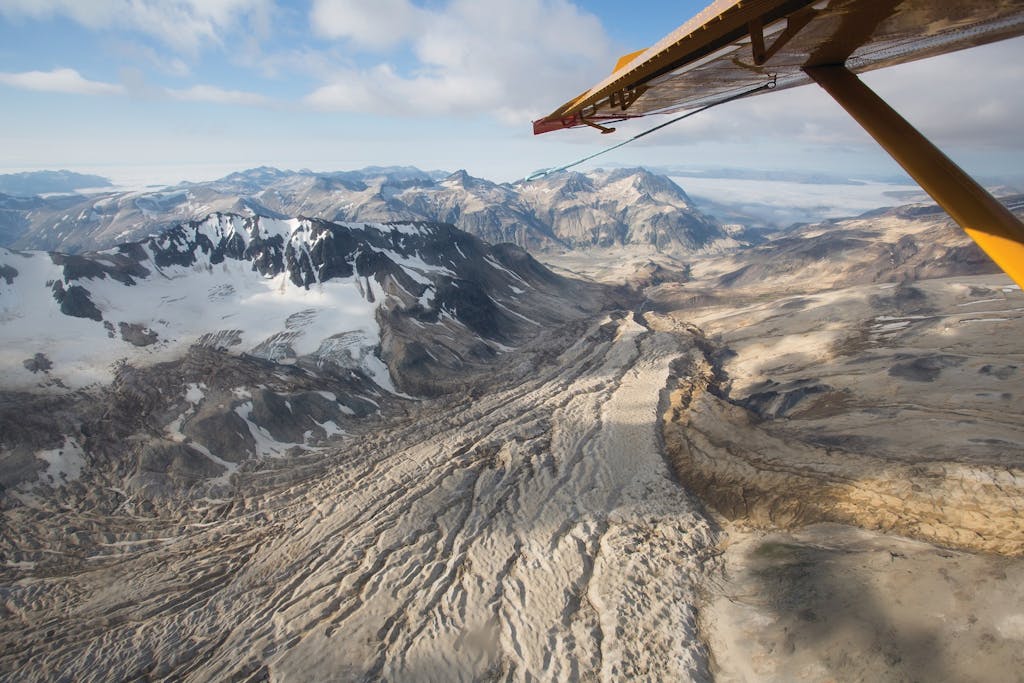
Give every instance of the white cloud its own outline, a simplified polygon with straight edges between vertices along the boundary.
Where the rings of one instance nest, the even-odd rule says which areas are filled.
[[[610,71],[615,57],[609,39],[598,19],[565,0],[452,0],[440,9],[425,9],[405,0],[392,0],[372,6],[352,0],[317,0],[310,15],[311,25],[322,35],[343,39],[356,47],[409,46],[416,65],[405,70],[386,62],[370,68],[345,70],[308,96],[307,102],[317,108],[402,115],[488,113],[506,122],[522,125],[560,104],[564,99]]]
[[[166,94],[173,99],[184,101],[203,102],[249,106],[265,106],[270,104],[270,99],[260,94],[242,91],[225,89],[208,85],[196,85],[186,89],[166,89]]]
[[[265,32],[269,29],[274,0],[0,0],[0,15],[10,18],[49,19],[55,17],[66,17],[88,28],[97,30],[116,28],[134,30],[154,37],[177,50],[189,53],[197,53],[206,45],[222,45],[224,36],[242,26],[257,32]]]
[[[365,0],[315,0],[309,16],[314,33],[323,37],[347,39],[358,45],[375,49],[389,48],[407,39],[415,30],[418,25],[429,20],[430,15],[407,0],[376,0],[372,3]]]
[[[997,43],[877,71],[865,76],[864,80],[926,135],[947,144],[1024,148],[1024,136],[1019,132],[1024,109],[1024,36]]]
[[[151,88],[140,82],[133,85],[129,80],[129,89],[122,85],[90,80],[85,78],[76,70],[67,67],[46,72],[42,71],[33,71],[17,73],[0,72],[0,84],[27,90],[72,94],[101,95],[130,95],[163,98],[192,102],[204,102],[248,106],[270,106],[273,102],[264,95],[243,91],[226,89],[210,85],[198,84],[185,89]]]
[[[192,70],[188,63],[180,58],[172,56],[136,41],[125,40],[127,41],[113,41],[109,43],[112,50],[127,61],[133,64],[147,63],[161,73],[177,78],[182,78],[190,75]]]
[[[61,68],[46,72],[42,71],[33,71],[17,73],[0,72],[0,83],[22,89],[38,91],[77,94],[100,95],[122,94],[125,90],[121,85],[89,80],[80,75],[78,71],[68,68]]]

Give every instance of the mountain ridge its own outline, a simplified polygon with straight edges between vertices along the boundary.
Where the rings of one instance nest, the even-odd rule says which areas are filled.
[[[423,398],[458,390],[501,355],[557,327],[602,311],[614,289],[559,277],[513,244],[491,245],[448,224],[424,222],[338,223],[312,218],[281,219],[214,212],[205,219],[181,224],[158,235],[103,251],[78,254],[0,250],[0,337],[3,341],[0,364],[0,488],[36,481],[49,456],[73,470],[114,461],[120,476],[135,471],[129,486],[149,497],[219,489],[244,463],[309,453],[332,437]]]
[[[670,180],[640,168],[558,174],[528,183],[495,183],[460,170],[450,174],[404,167],[370,167],[361,171],[318,173],[260,167],[234,173],[213,181],[183,184],[158,190],[38,199],[30,206],[6,202],[0,228],[0,246],[73,252],[107,248],[119,242],[136,240],[216,211],[276,217],[315,216],[331,221],[368,221],[423,220],[450,223],[491,243],[510,242],[532,250],[566,249],[623,244],[649,244],[661,249],[689,251],[733,243],[719,225],[694,206],[685,192]]]
[[[23,172],[7,174],[0,174],[0,193],[22,197],[28,197],[50,193],[71,193],[81,189],[111,187],[113,183],[107,177],[91,174],[84,174],[63,169],[55,171],[50,170]]]

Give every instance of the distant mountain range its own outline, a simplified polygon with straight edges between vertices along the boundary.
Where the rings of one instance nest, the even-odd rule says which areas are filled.
[[[214,211],[282,218],[304,216],[333,221],[446,221],[491,243],[509,242],[533,250],[640,244],[689,251],[732,242],[717,222],[699,211],[680,187],[667,178],[639,168],[559,174],[528,183],[495,183],[461,171],[448,175],[405,167],[372,167],[359,171],[320,173],[260,167],[203,183],[187,183],[155,191],[102,193],[87,196],[17,197],[0,195],[0,246],[70,252],[107,248],[124,241],[138,240],[184,222],[201,219]]]
[[[77,190],[108,187],[113,185],[108,178],[96,175],[82,174],[66,170],[57,171],[45,171],[25,172],[10,174],[0,174],[0,193],[24,197],[52,193],[69,193]]]

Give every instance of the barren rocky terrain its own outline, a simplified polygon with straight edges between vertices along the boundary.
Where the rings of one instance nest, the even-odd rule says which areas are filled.
[[[176,433],[171,449],[143,449],[124,471],[88,457],[70,459],[50,445],[32,452],[38,477],[4,489],[0,543],[0,680],[451,680],[1020,681],[1024,617],[1024,422],[1018,399],[1024,392],[1024,293],[984,262],[942,216],[917,208],[791,231],[752,249],[684,259],[645,249],[573,252],[545,257],[559,271],[617,286],[573,285],[561,304],[552,288],[546,311],[575,310],[574,319],[540,326],[487,361],[474,362],[426,396],[424,379],[357,416],[284,453],[249,458],[230,472],[207,472],[183,452],[195,442],[215,443],[216,433]],[[309,413],[317,425],[315,375],[291,384],[284,366],[261,388],[252,359],[202,347],[190,351],[168,377],[189,377],[172,405],[187,408],[177,426],[242,399],[251,403],[244,416]],[[127,368],[104,395],[126,402],[172,390],[158,379],[163,367]],[[82,408],[49,387],[37,407],[81,430]],[[184,489],[158,490],[136,484],[144,465],[194,482]],[[168,440],[163,413],[133,425],[131,448],[141,439]],[[604,293],[604,311],[571,306],[573,298]],[[4,409],[5,439],[19,422],[13,403]],[[236,382],[251,396],[233,397]]]
[[[73,553],[87,560],[70,573],[53,566],[35,572],[31,562],[8,562],[4,571],[3,670],[14,679],[211,679],[472,680],[483,678],[706,678],[708,655],[696,631],[696,602],[715,543],[715,531],[686,492],[677,485],[661,454],[656,415],[671,364],[688,343],[674,334],[653,331],[627,314],[544,338],[539,349],[510,356],[500,380],[508,388],[481,396],[418,402],[403,423],[342,438],[323,459],[238,475],[232,495],[191,505],[180,517],[93,516],[90,530],[70,511],[36,519],[58,535],[79,534]],[[6,520],[30,525],[33,515],[10,513]]]
[[[721,572],[708,582],[699,625],[712,653],[711,675],[724,681],[863,680],[993,681],[1020,680],[1024,614],[1024,523],[1024,413],[1016,402],[1024,388],[1024,293],[1002,274],[968,275],[991,270],[945,217],[923,206],[794,230],[753,249],[688,261],[637,251],[615,260],[566,255],[556,262],[565,270],[610,281],[629,279],[647,286],[646,319],[652,328],[694,338],[694,347],[676,362],[663,428],[666,453],[682,486],[702,500],[723,530]]]

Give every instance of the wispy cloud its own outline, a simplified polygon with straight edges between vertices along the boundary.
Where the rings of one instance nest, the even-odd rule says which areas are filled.
[[[453,0],[440,9],[422,7],[407,0],[388,0],[371,4],[357,0],[315,0],[310,15],[311,27],[319,35],[340,40],[357,50],[409,49],[416,62],[409,68],[384,59],[370,68],[346,69],[310,94],[306,101],[317,108],[402,115],[489,113],[506,122],[520,124],[560,103],[567,94],[580,90],[580,85],[602,76],[613,65],[612,45],[599,20],[566,0]]]
[[[186,89],[167,89],[163,92],[173,99],[182,101],[203,102],[248,106],[267,106],[271,105],[271,100],[261,94],[243,91],[226,89],[208,85],[196,85]]]
[[[16,73],[0,72],[0,83],[13,87],[28,90],[74,94],[99,95],[124,94],[124,89],[121,85],[86,79],[78,71],[68,68],[61,68],[50,71],[32,71]]]
[[[212,85],[198,84],[184,89],[162,88],[148,88],[137,85],[130,89],[123,85],[90,80],[82,76],[76,69],[60,68],[50,71],[33,71],[17,73],[0,72],[0,84],[26,90],[72,94],[95,95],[137,95],[143,91],[146,97],[160,99],[168,98],[179,101],[265,107],[273,105],[273,100],[261,94],[238,90],[227,89]]]
[[[417,7],[407,0],[377,0],[371,3],[364,0],[314,0],[310,15],[311,26],[316,34],[326,38],[350,40],[357,45],[374,49],[390,48],[406,40],[417,28],[431,21],[432,14]]]
[[[89,29],[129,29],[154,37],[170,47],[185,53],[196,54],[208,45],[222,46],[226,34],[245,28],[250,32],[264,33],[269,29],[274,6],[273,0],[0,0],[0,15],[11,18],[48,19],[55,17],[65,17]]]
[[[138,68],[138,64],[148,64],[157,72],[176,78],[183,78],[188,76],[192,73],[192,69],[186,61],[163,51],[159,51],[150,46],[134,40],[125,40],[110,43],[111,50],[117,55],[133,64],[133,68]]]

